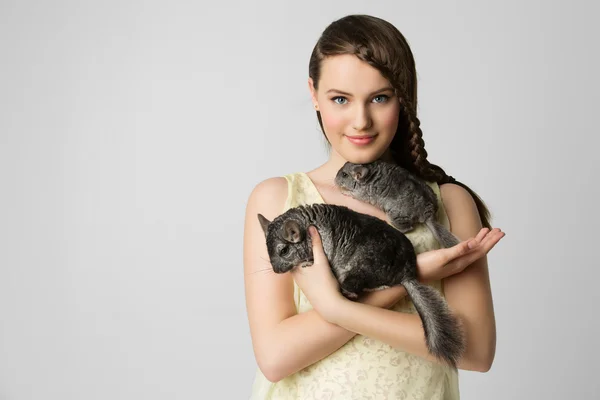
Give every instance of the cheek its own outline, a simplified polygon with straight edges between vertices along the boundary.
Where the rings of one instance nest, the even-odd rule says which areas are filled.
[[[380,125],[386,129],[395,132],[397,128],[399,121],[399,107],[392,107],[381,115],[379,121]]]
[[[334,110],[326,106],[321,109],[321,121],[323,121],[323,126],[328,137],[331,136],[337,136],[345,131],[348,122],[346,117],[344,117],[344,113]]]
[[[321,117],[324,128],[327,135],[335,135],[339,133],[343,133],[347,122],[343,116],[339,113],[323,110],[321,113]]]

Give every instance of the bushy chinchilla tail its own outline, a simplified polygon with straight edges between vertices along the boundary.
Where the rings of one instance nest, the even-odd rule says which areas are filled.
[[[452,247],[461,242],[460,240],[453,234],[443,225],[441,224],[433,218],[430,218],[426,223],[427,226],[431,231],[440,244],[441,247],[446,248]]]
[[[422,321],[424,329],[426,342],[429,351],[432,355],[445,362],[455,369],[458,361],[464,352],[465,346],[464,338],[459,321],[450,311],[445,300],[438,291],[431,287],[423,284],[414,279],[410,279],[402,282]]]

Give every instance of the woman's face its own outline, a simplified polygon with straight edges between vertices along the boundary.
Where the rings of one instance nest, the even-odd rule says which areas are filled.
[[[398,126],[400,105],[390,82],[376,69],[353,55],[339,55],[326,58],[322,63],[318,92],[314,88],[314,84],[309,77],[309,87],[314,105],[318,105],[326,136],[334,152],[345,160],[355,163],[369,163],[383,156],[392,141]]]

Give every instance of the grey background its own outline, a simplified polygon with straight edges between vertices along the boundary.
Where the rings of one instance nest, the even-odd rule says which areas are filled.
[[[0,400],[184,399],[247,399],[256,368],[245,314],[242,256],[243,219],[247,197],[255,184],[268,177],[312,169],[328,157],[307,90],[307,63],[314,43],[328,23],[350,13],[369,13],[392,21],[408,39],[416,58],[419,83],[419,115],[430,160],[473,188],[491,207],[494,223],[508,234],[488,256],[498,327],[497,355],[490,373],[460,372],[463,399],[590,399],[599,397],[598,351],[597,168],[599,85],[597,4],[592,2],[525,1],[393,2],[252,2],[60,1],[3,1],[0,5]]]

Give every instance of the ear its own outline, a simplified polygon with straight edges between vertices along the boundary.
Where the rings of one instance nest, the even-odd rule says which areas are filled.
[[[287,220],[282,227],[283,231],[283,239],[291,243],[298,243],[304,239],[304,233],[301,229],[300,225],[296,221],[292,220]]]
[[[267,236],[268,228],[268,227],[271,222],[262,215],[263,214],[258,214],[258,219],[265,235],[265,237]]]
[[[317,95],[316,90],[314,86],[314,82],[312,78],[310,76],[308,79],[308,88],[310,92],[312,103],[316,105],[317,103],[318,105],[317,99]]]
[[[369,170],[367,167],[360,165],[356,165],[352,170],[352,176],[353,176],[355,180],[359,181],[363,180],[368,176]]]

